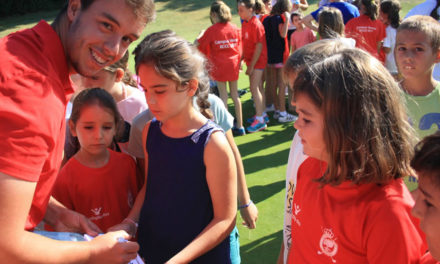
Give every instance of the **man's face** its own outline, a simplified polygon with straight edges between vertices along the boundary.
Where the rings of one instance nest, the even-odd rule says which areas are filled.
[[[70,0],[67,14],[70,24],[66,37],[66,53],[71,73],[78,73],[85,76],[91,76],[95,74],[104,67],[112,64],[119,60],[127,50],[128,46],[140,36],[146,24],[144,20],[137,18],[132,8],[127,5],[124,0],[96,0],[85,10],[81,10],[80,0]]]

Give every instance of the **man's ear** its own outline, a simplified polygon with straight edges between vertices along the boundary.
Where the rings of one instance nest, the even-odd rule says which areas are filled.
[[[70,118],[68,122],[70,132],[72,136],[77,137],[76,131],[76,127],[72,120]]]
[[[67,16],[70,22],[72,22],[74,19],[79,13],[81,9],[81,1],[79,0],[69,0],[67,11]]]
[[[189,80],[187,86],[188,84],[188,92],[190,96],[194,96],[197,91],[198,87],[198,80],[194,79],[190,79],[192,80]]]

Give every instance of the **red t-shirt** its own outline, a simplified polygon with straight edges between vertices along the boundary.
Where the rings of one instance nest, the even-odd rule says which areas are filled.
[[[265,69],[267,62],[267,52],[266,43],[265,32],[264,28],[259,19],[255,15],[248,21],[243,21],[242,26],[243,53],[243,58],[247,66],[251,63],[253,55],[255,51],[256,45],[258,43],[262,43],[262,50],[260,56],[255,65],[253,69]]]
[[[83,165],[73,157],[65,165],[60,172],[53,191],[53,196],[68,208],[84,215],[92,221],[104,232],[109,228],[121,222],[126,218],[132,207],[137,194],[136,171],[136,165],[133,158],[127,154],[115,152],[109,149],[110,155],[108,163],[104,166],[100,168],[90,168]]]
[[[231,23],[227,22],[228,23],[217,23],[208,28],[201,37],[197,40],[199,44],[198,48],[208,59],[210,63],[210,75],[214,80],[222,82],[238,80],[242,48],[241,41],[241,30]]]
[[[44,217],[52,188],[61,163],[65,134],[65,109],[72,91],[64,50],[58,35],[47,22],[42,21],[32,28],[17,32],[0,39],[0,172],[27,181],[37,182],[35,193],[25,227],[28,230],[32,230]]]
[[[411,215],[411,209],[414,202],[402,179],[394,180],[387,185],[368,184],[354,185],[350,182],[344,182],[337,186],[326,185],[321,188],[316,180],[323,174],[327,167],[326,163],[313,158],[308,158],[301,165],[298,171],[298,178],[296,191],[293,199],[292,228],[292,243],[287,263],[400,263],[417,263],[422,255],[427,249],[420,231],[418,220]]]
[[[378,52],[377,43],[381,41],[386,37],[386,33],[385,26],[381,21],[377,20],[371,20],[367,15],[362,15],[348,21],[345,28],[346,37],[356,39],[356,47],[360,48],[368,52],[376,58],[380,59]]]
[[[301,48],[301,47],[310,43],[314,42],[316,38],[315,37],[313,33],[310,29],[305,27],[302,31],[295,30],[291,35],[290,44],[295,50]]]

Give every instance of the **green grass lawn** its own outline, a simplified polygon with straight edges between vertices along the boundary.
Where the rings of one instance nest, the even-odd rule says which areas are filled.
[[[259,264],[274,263],[278,255],[282,239],[282,235],[285,176],[286,164],[290,145],[294,132],[292,123],[282,124],[271,120],[268,130],[235,138],[242,155],[248,184],[251,197],[259,209],[259,217],[256,230],[249,230],[241,226],[240,216],[237,217],[237,223],[240,232],[241,252],[243,263]],[[201,30],[210,26],[209,13],[209,8],[211,1],[203,0],[188,1],[184,0],[157,0],[156,3],[157,17],[156,21],[148,25],[141,39],[146,35],[160,30],[171,29],[191,42],[195,39]],[[57,12],[53,11],[43,12],[0,19],[0,37],[16,30],[32,26],[41,19],[52,21]],[[244,120],[252,116],[254,112],[249,92],[242,97]],[[424,0],[402,0],[402,18],[410,8]],[[248,90],[249,82],[247,77],[241,72],[239,82],[239,88]],[[233,22],[239,25],[239,19],[236,13],[235,0],[226,1],[233,11]],[[316,7],[317,0],[309,1],[310,6],[309,10],[313,11]],[[228,104],[230,112],[235,113],[231,99]],[[137,41],[130,47],[132,51],[136,45]]]

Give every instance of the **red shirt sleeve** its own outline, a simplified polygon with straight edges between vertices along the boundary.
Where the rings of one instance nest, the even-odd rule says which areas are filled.
[[[0,135],[2,135],[0,142],[0,171],[11,176],[21,179],[31,181],[38,181],[44,165],[49,156],[51,149],[55,143],[49,131],[43,129],[51,125],[45,117],[45,112],[48,108],[38,107],[34,107],[41,104],[42,97],[33,94],[39,94],[37,88],[47,83],[47,87],[51,87],[45,80],[46,78],[35,72],[26,72],[19,78],[10,79],[0,83],[0,90],[2,91],[0,95]],[[18,93],[14,91],[25,91]]]

